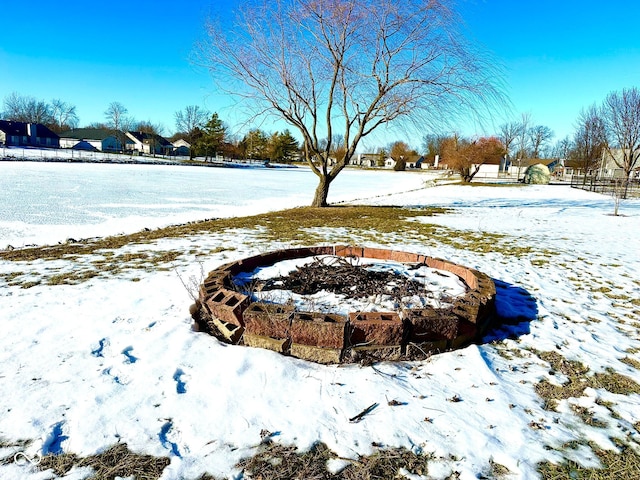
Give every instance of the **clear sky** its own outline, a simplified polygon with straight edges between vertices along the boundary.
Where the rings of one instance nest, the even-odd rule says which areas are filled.
[[[199,105],[217,113],[226,121],[233,116],[230,100],[217,93],[206,71],[189,62],[195,43],[204,33],[204,22],[212,10],[231,9],[235,1],[186,0],[182,2],[154,0],[94,2],[74,1],[59,2],[33,0],[25,2],[3,2],[0,30],[0,99],[13,92],[49,101],[57,98],[76,105],[81,125],[104,120],[104,112],[110,102],[117,101],[123,104],[136,119],[162,124],[167,137],[175,131],[174,113],[188,105]],[[512,102],[511,113],[494,121],[496,125],[529,112],[534,123],[548,126],[556,133],[556,140],[572,133],[580,109],[603,100],[607,93],[627,87],[640,86],[640,2],[632,0],[457,0],[470,37],[486,47],[503,67],[507,94]],[[492,134],[491,127],[482,131],[465,126],[466,133]],[[270,131],[269,125],[260,125],[264,129]],[[419,139],[412,146],[419,147]]]

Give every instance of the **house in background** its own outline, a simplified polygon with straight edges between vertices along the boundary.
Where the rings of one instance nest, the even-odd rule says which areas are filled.
[[[71,148],[79,150],[94,150],[108,152],[118,152],[124,150],[121,140],[119,140],[116,134],[111,130],[99,128],[81,128],[64,132],[60,134],[60,148]]]
[[[616,178],[620,179],[625,177],[625,172],[623,166],[625,162],[624,157],[624,150],[619,148],[615,148],[610,150],[604,149],[598,172],[598,176],[601,178]],[[630,173],[630,179],[635,180],[640,180],[640,161],[637,161],[635,167]]]
[[[474,175],[474,179],[487,178],[500,178],[510,176],[518,176],[518,166],[514,166],[508,158],[502,155],[500,158],[492,158],[487,160],[481,164],[472,164],[471,167],[472,172],[477,169],[477,173]],[[521,161],[520,172],[522,175],[528,165],[527,163],[525,167],[525,161]]]
[[[172,143],[173,147],[173,151],[172,154],[178,156],[189,156],[191,149],[191,144],[183,139],[178,139]]]
[[[0,120],[0,145],[7,146],[38,147],[59,148],[60,144],[60,139],[58,135],[42,124]]]
[[[378,166],[378,163],[381,155],[378,153],[360,153],[356,156],[352,157],[349,163],[351,165],[365,167],[370,168]]]
[[[404,169],[421,169],[424,162],[424,157],[421,155],[409,155],[405,158],[401,157],[404,161],[405,165]],[[395,169],[398,162],[391,157],[387,157],[384,163],[384,167],[388,169]]]
[[[151,154],[170,155],[173,150],[173,145],[166,139],[160,135],[144,132],[134,132],[130,131],[125,134],[132,143],[131,148],[141,154]]]

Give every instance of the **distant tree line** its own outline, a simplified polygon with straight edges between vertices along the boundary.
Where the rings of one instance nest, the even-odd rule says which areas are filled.
[[[611,156],[628,178],[637,166],[640,155],[640,91],[635,87],[609,93],[599,105],[595,103],[579,112],[574,133],[553,143],[554,133],[548,126],[534,123],[529,113],[522,113],[518,119],[506,122],[499,126],[495,135],[472,138],[456,133],[433,133],[425,135],[422,140],[422,155],[427,163],[433,163],[437,154],[442,163],[459,172],[464,180],[470,181],[477,172],[478,165],[504,157],[514,165],[527,159],[544,158],[561,158],[574,161],[582,171],[587,172],[598,167],[605,153],[619,148],[621,156]],[[290,162],[298,158],[303,148],[289,130],[271,133],[254,128],[241,137],[233,136],[218,115],[196,105],[190,105],[174,114],[176,132],[169,140],[185,139],[191,146],[191,155],[208,159],[220,155],[231,158],[248,158],[267,161]],[[78,127],[79,121],[75,105],[59,99],[47,101],[13,92],[4,98],[0,112],[0,119],[43,124],[58,133]],[[140,121],[129,115],[127,108],[119,102],[111,102],[104,112],[104,122],[96,122],[86,126],[112,130],[125,145],[125,132],[131,130],[161,136],[165,127],[150,120]],[[383,166],[386,157],[394,158],[396,170],[405,170],[407,159],[419,155],[419,151],[400,139],[378,149],[378,166]],[[319,146],[330,144],[330,154],[336,158],[344,157],[345,141],[340,135],[332,135],[331,142],[322,139]]]
[[[43,124],[53,131],[58,132],[74,128],[78,125],[79,119],[74,105],[59,99],[54,99],[49,102],[29,96],[24,96],[15,92],[8,95],[4,98],[3,105],[0,116],[4,120]]]
[[[553,143],[554,133],[548,126],[533,123],[530,113],[522,113],[518,119],[504,123],[499,126],[494,136],[474,138],[464,137],[458,133],[434,133],[423,136],[424,157],[432,164],[436,155],[450,168],[458,171],[465,180],[470,181],[475,173],[472,167],[503,156],[516,165],[527,159],[563,159],[575,162],[576,167],[584,172],[592,171],[600,166],[606,152],[623,172],[624,178],[629,179],[632,173],[640,164],[640,89],[633,87],[608,94],[600,104],[595,103],[579,112],[576,121],[573,135],[562,138]],[[613,150],[618,150],[620,155],[614,155]]]
[[[216,113],[212,113],[196,105],[190,105],[174,114],[176,131],[168,140],[174,141],[182,138],[190,144],[191,157],[204,157],[208,159],[219,155],[229,158],[249,158],[259,160],[277,162],[291,162],[298,158],[300,150],[299,143],[287,129],[282,132],[268,133],[258,129],[252,129],[240,139],[230,135],[228,128]],[[49,102],[13,92],[4,98],[0,112],[0,119],[19,122],[43,124],[58,134],[79,127],[79,120],[75,105],[58,99]],[[90,123],[84,128],[100,128],[112,131],[121,145],[126,145],[126,131],[142,132],[149,135],[151,145],[164,131],[164,126],[149,120],[144,121],[136,120],[122,103],[116,101],[109,103],[104,113],[104,121]]]
[[[175,118],[177,133],[171,138],[183,138],[191,144],[191,155],[208,158],[220,155],[229,158],[245,158],[265,161],[280,162],[291,162],[297,159],[300,151],[299,143],[287,129],[282,132],[267,133],[259,129],[252,129],[240,138],[230,135],[228,128],[216,113],[211,113],[194,104],[175,113]]]

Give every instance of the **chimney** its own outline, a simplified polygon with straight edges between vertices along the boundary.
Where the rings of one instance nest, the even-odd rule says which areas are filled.
[[[37,129],[37,124],[28,123],[27,126],[27,134],[29,138],[29,142],[32,144],[36,145]]]

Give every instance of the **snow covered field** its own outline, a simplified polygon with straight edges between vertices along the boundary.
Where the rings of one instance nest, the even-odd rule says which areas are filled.
[[[308,168],[286,169],[205,168],[188,166],[71,164],[16,162],[0,162],[0,247],[63,242],[70,238],[76,239],[125,233],[209,218],[247,215],[311,204],[317,178]],[[345,170],[331,186],[329,202],[353,199],[373,194],[382,194],[418,188],[424,181],[424,175],[411,173],[399,174],[389,171],[376,172]]]
[[[332,191],[331,201],[354,199],[374,205],[439,206],[452,208],[449,213],[412,220],[432,224],[449,240],[381,235],[378,245],[445,258],[484,272],[497,280],[499,307],[504,316],[526,320],[491,332],[481,344],[433,356],[426,361],[368,366],[321,366],[263,350],[226,345],[193,330],[188,310],[192,300],[183,283],[226,262],[295,243],[264,240],[259,230],[250,228],[158,240],[70,258],[40,258],[28,262],[0,260],[0,441],[0,479],[56,479],[52,471],[39,471],[16,452],[32,458],[49,453],[72,452],[86,457],[121,441],[132,450],[172,459],[161,479],[197,479],[204,471],[221,478],[243,478],[235,463],[254,454],[265,430],[276,442],[305,449],[320,441],[346,460],[373,453],[379,447],[403,447],[432,455],[427,478],[491,479],[495,464],[507,468],[506,479],[537,479],[539,462],[574,460],[585,466],[600,466],[594,448],[621,451],[620,444],[638,450],[640,444],[640,338],[640,200],[623,202],[620,217],[614,217],[611,198],[557,186],[476,187],[447,185],[384,196],[379,194],[414,189],[422,179],[419,175],[345,171]],[[54,192],[72,170],[50,180],[63,169],[78,165],[22,165],[6,183],[8,167],[2,163],[0,245],[55,242],[71,236],[90,237],[227,214],[235,202],[241,215],[309,203],[316,178],[296,172],[273,172],[252,181],[251,198],[239,198],[234,192],[248,177],[223,179],[232,170],[127,166],[135,184],[109,196],[119,182],[111,176],[113,165],[91,173],[92,182],[72,193],[94,192],[79,203],[65,203],[64,196]],[[170,260],[150,268],[125,268],[70,285],[53,282],[57,275],[88,268],[109,257],[142,259],[171,252]],[[208,203],[196,192],[226,183],[227,205]],[[495,248],[481,249],[468,238],[495,239]],[[75,468],[64,478],[83,479],[91,474],[87,468]],[[373,403],[379,405],[358,422],[348,421]],[[176,168],[161,181],[153,178],[157,168]],[[544,391],[560,399],[553,408],[545,407]],[[627,388],[620,388],[612,371],[625,376]],[[318,229],[332,244],[335,231]],[[27,206],[29,194],[37,198],[37,209]],[[29,170],[34,183],[21,183]]]

